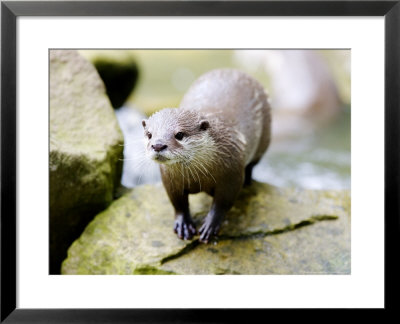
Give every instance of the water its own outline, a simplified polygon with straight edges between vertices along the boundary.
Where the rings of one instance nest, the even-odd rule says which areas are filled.
[[[267,182],[274,185],[285,187],[298,187],[310,189],[350,189],[351,181],[351,150],[350,112],[343,114],[338,121],[328,127],[311,134],[276,142],[272,141],[271,146],[258,165],[254,168],[253,178],[261,182]]]

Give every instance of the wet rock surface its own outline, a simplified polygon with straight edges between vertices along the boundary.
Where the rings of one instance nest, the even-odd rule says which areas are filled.
[[[50,180],[50,273],[59,273],[62,260],[65,259],[67,249],[94,216],[109,205],[113,199],[115,189],[120,183],[122,164],[123,137],[109,100],[106,95],[104,85],[92,64],[72,50],[50,50],[50,153],[49,158]]]
[[[219,237],[208,245],[200,244],[197,235],[192,241],[181,241],[173,232],[173,209],[161,184],[140,186],[129,191],[97,216],[87,227],[79,239],[72,244],[62,267],[62,274],[350,274],[350,191],[323,191],[283,189],[260,183],[254,182],[251,186],[243,189],[234,206],[225,219]],[[189,196],[191,212],[198,229],[211,206],[211,197],[203,193]]]

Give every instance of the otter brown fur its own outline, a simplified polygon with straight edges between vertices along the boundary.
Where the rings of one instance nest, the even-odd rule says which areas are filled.
[[[271,125],[270,106],[264,89],[259,82],[241,71],[226,69],[209,71],[195,81],[183,98],[179,108],[166,108],[152,115],[149,119],[142,122],[147,140],[147,156],[160,163],[162,180],[171,202],[175,209],[175,217],[174,230],[181,239],[190,239],[197,233],[189,211],[188,194],[204,191],[214,197],[212,206],[199,232],[201,241],[207,243],[213,235],[218,233],[223,217],[232,207],[243,184],[250,184],[252,169],[269,146]]]

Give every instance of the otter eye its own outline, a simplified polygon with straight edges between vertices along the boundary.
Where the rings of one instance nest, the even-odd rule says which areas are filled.
[[[175,136],[176,139],[178,140],[182,140],[184,136],[184,133],[182,132],[178,132]]]
[[[153,138],[152,137],[152,134],[151,133],[147,133],[148,140],[149,139]]]

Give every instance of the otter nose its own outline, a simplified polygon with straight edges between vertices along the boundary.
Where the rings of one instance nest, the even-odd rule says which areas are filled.
[[[168,146],[164,144],[154,144],[156,145],[152,145],[152,147],[154,151],[159,152],[167,148]]]

